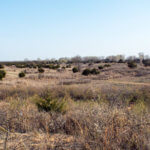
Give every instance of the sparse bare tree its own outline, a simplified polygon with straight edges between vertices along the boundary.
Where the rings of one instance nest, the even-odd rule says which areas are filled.
[[[139,55],[140,63],[142,66],[142,62],[144,58],[144,53],[140,52]]]
[[[136,56],[129,56],[127,59],[127,60],[132,61],[134,61],[136,58]]]
[[[75,63],[75,64],[79,71],[81,71],[81,67],[82,57],[78,55],[72,58],[71,59],[72,62]]]
[[[37,61],[40,62],[42,60],[39,58],[37,58]]]
[[[65,57],[61,58],[60,57],[58,61],[61,63],[67,63],[69,60],[69,58]]]

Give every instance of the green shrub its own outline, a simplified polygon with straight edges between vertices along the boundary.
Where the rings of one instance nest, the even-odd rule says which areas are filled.
[[[60,68],[60,65],[56,64],[58,65],[54,65],[53,69],[57,69]]]
[[[35,65],[33,65],[33,68],[36,69],[38,67]]]
[[[43,65],[39,64],[37,65],[38,69],[41,68],[43,67],[41,66]]]
[[[4,70],[0,70],[0,79],[1,81],[4,77],[5,79],[6,73]]]
[[[96,75],[100,73],[97,69],[93,68],[90,72],[92,74]]]
[[[100,65],[99,67],[98,65],[98,67],[101,71],[104,67]]]
[[[78,71],[79,70],[75,67],[72,69],[73,73],[77,73]]]
[[[3,69],[4,67],[1,63],[0,65],[0,69]]]
[[[40,73],[44,73],[45,70],[43,68],[39,68],[38,71]]]
[[[121,59],[117,62],[119,63],[123,63],[125,62]]]
[[[137,66],[137,65],[134,61],[130,61],[129,63],[128,61],[128,67],[131,68],[136,68]]]
[[[55,65],[51,64],[49,65],[49,69],[56,69],[60,68],[60,65],[59,64]]]
[[[88,66],[92,66],[92,63],[89,63]]]
[[[16,64],[16,66],[15,64],[16,68],[26,68],[26,65],[22,64]]]
[[[71,68],[71,65],[69,64],[65,66],[67,67],[65,68]]]
[[[66,69],[65,65],[64,67],[63,65],[62,69]]]
[[[54,112],[64,113],[66,112],[67,104],[66,106],[66,101],[61,99],[53,98],[49,95],[45,96],[44,98],[38,97],[35,98],[35,102],[37,106],[39,111]]]
[[[104,67],[111,67],[111,65],[109,64],[105,64]]]
[[[4,79],[3,78],[3,75],[1,73],[0,75],[0,80]]]
[[[83,69],[82,75],[88,76],[91,72],[89,69],[85,69],[84,71]]]
[[[21,72],[17,75],[21,78],[25,77],[26,73],[25,75],[25,72]]]
[[[145,67],[150,66],[150,59],[146,59],[148,60],[144,60],[142,61]]]

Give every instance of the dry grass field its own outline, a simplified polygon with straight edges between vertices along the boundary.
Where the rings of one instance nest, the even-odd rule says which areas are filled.
[[[99,64],[93,64],[89,66],[88,64],[81,64],[81,72],[73,73],[72,71],[72,67],[59,70],[46,69],[43,74],[38,73],[37,69],[31,69],[27,68],[23,69],[19,69],[13,66],[5,66],[6,76],[0,83],[0,149],[21,150],[93,150],[150,150],[150,67],[138,66],[137,68],[133,69],[128,68],[126,64],[111,63],[111,66],[100,70],[100,74],[85,76],[82,75],[82,70],[86,68],[97,68]],[[18,73],[26,69],[26,75],[23,79],[18,77]],[[42,105],[42,109],[39,109],[38,105]],[[62,68],[66,64],[62,64]]]

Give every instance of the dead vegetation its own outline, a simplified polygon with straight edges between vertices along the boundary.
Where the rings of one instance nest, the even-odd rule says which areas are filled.
[[[64,72],[60,72],[56,70],[51,70],[45,69],[45,71],[40,78],[35,69],[27,70],[26,77],[19,79],[17,74],[23,70],[9,67],[4,67],[7,73],[6,78],[2,81],[0,81],[0,149],[10,149],[19,150],[26,149],[45,150],[54,149],[63,150],[69,149],[79,150],[83,149],[88,150],[102,149],[103,150],[110,149],[114,150],[118,149],[125,150],[127,149],[132,150],[146,150],[150,149],[150,84],[149,67],[145,68],[139,66],[136,68],[131,70],[124,64],[111,64],[111,66],[100,70],[100,74],[86,76],[82,76],[82,70],[88,66],[84,64],[81,68],[81,72],[73,73],[71,68],[66,68]],[[62,104],[63,111],[58,111],[58,103],[65,102],[65,108]],[[37,100],[43,108],[39,110],[37,106]],[[93,68],[99,67],[99,64],[94,64]],[[50,99],[46,98],[50,94]],[[46,105],[47,111],[44,110]]]

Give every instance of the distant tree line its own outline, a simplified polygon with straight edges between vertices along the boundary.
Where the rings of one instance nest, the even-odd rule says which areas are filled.
[[[144,64],[146,66],[150,66],[150,57],[147,55],[142,54],[144,53],[139,53],[139,56],[138,57],[134,56],[125,57],[124,55],[120,55],[112,56],[105,57],[101,56],[103,57],[89,56],[84,57],[78,56],[80,55],[70,58],[61,58],[58,60],[56,60],[60,63],[77,63],[75,64],[82,63],[86,63],[84,64],[89,63],[127,63],[131,62]]]
[[[82,57],[78,55],[74,57],[70,58],[66,57],[57,59],[51,59],[41,60],[39,57],[38,59],[34,61],[29,61],[31,60],[25,59],[24,61],[6,62],[0,62],[1,66],[0,67],[3,67],[3,65],[9,66],[13,66],[13,65],[17,67],[18,68],[41,68],[58,69],[60,66],[60,64],[67,64],[68,67],[71,64],[76,64],[78,70],[80,70],[79,65],[80,63],[84,63],[84,64],[88,63],[92,64],[90,63],[127,63],[132,62],[136,63],[143,64],[146,66],[150,66],[150,57],[147,55],[142,54],[144,53],[139,53],[139,55],[138,57],[134,56],[125,57],[124,55],[120,55],[104,57],[90,56]]]

